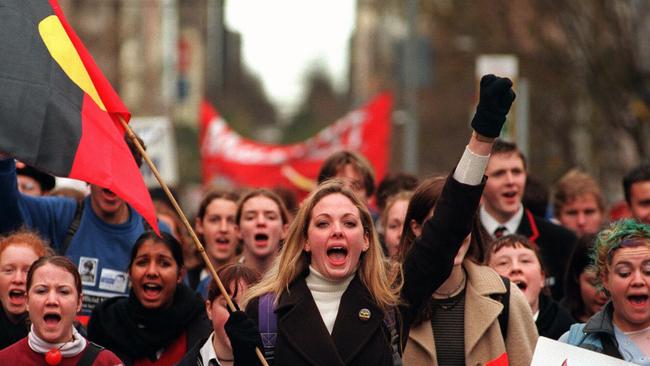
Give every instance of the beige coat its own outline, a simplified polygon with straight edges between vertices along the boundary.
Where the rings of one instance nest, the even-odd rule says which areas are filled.
[[[530,365],[534,349],[538,336],[530,308],[524,296],[518,288],[511,284],[510,306],[508,324],[507,344],[504,345],[498,320],[499,315],[503,307],[500,302],[490,297],[491,294],[503,294],[506,289],[500,276],[489,267],[477,265],[467,260],[462,263],[468,275],[465,299],[465,365],[482,365],[498,357],[507,351],[510,366]],[[430,321],[425,321],[420,324],[411,328],[403,357],[404,366],[429,365],[438,365],[437,361],[432,327]]]

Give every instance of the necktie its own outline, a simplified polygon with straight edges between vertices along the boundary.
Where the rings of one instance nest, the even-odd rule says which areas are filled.
[[[494,236],[495,238],[499,238],[506,234],[507,228],[503,226],[499,226],[494,232]]]

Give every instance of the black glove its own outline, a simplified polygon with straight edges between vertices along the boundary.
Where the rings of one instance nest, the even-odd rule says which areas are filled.
[[[480,97],[476,112],[472,120],[471,126],[477,133],[486,137],[495,138],[499,136],[503,125],[512,103],[515,98],[515,93],[511,90],[512,84],[511,79],[498,77],[492,74],[482,76],[480,83]]]
[[[261,365],[255,351],[256,346],[263,351],[261,339],[257,325],[254,322],[245,312],[239,310],[231,313],[229,318],[226,322],[224,328],[230,340],[236,365]]]

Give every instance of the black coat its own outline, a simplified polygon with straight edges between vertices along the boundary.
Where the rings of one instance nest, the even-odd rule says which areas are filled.
[[[196,366],[199,364],[200,352],[201,349],[205,343],[210,337],[208,337],[195,342],[194,344],[186,353],[176,366]],[[206,366],[208,365],[203,365]]]
[[[212,325],[207,316],[203,298],[185,285],[178,284],[171,305],[163,309],[145,309],[131,290],[130,297],[115,297],[107,300],[98,305],[94,309],[88,325],[88,339],[110,350],[120,358],[126,366],[132,365],[139,360],[153,357],[159,349],[163,349],[177,341],[180,337],[184,336],[186,341],[186,350],[190,349],[195,343],[209,335],[212,330]]]
[[[552,296],[557,302],[563,297],[564,287],[564,279],[570,258],[576,243],[577,238],[571,231],[561,226],[552,223],[540,217],[534,216],[529,210],[525,210],[523,217],[517,231],[518,234],[528,237],[531,241],[535,242],[539,248],[541,257],[547,280],[547,286],[551,291]]]
[[[556,340],[560,338],[565,332],[569,330],[570,326],[576,322],[571,315],[568,310],[548,296],[540,293],[539,300],[539,314],[535,323],[537,327],[539,335]]]
[[[375,304],[366,288],[356,276],[343,294],[331,336],[328,332],[305,281],[306,272],[304,273],[289,286],[289,290],[281,295],[276,310],[278,321],[278,334],[275,352],[275,365],[392,365],[392,352],[390,346],[390,335],[383,323],[384,313]],[[258,299],[254,299],[247,307],[247,314],[258,323]],[[360,309],[369,309],[371,317],[363,322],[358,316]]]
[[[281,294],[276,310],[278,321],[278,336],[275,349],[275,365],[393,365],[389,331],[384,322],[384,314],[372,299],[369,292],[357,277],[352,280],[342,297],[331,337],[328,332],[305,281],[306,272],[290,284],[288,291]],[[422,235],[415,242],[404,263],[404,284],[401,295],[404,303],[399,309],[398,324],[401,324],[401,339],[405,342],[408,337],[410,323],[415,319],[434,291],[448,278],[453,266],[453,260],[464,239],[469,235],[484,185],[472,186],[459,183],[449,178],[436,205],[435,215],[424,223]],[[258,323],[258,298],[248,304],[246,313]],[[359,317],[360,309],[369,309],[371,316],[369,320],[363,322]]]
[[[9,346],[27,336],[29,332],[30,322],[29,323],[28,313],[26,312],[20,316],[18,322],[15,323],[9,319],[2,306],[0,306],[0,349],[3,349]]]

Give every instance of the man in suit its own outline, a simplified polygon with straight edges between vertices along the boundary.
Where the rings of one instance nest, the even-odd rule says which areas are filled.
[[[533,214],[523,206],[522,201],[527,175],[525,158],[515,144],[498,139],[494,144],[486,171],[488,178],[482,197],[482,204],[480,210],[480,219],[483,226],[493,237],[500,237],[507,234],[519,234],[527,237],[538,246],[544,263],[544,268],[548,270],[546,284],[551,291],[554,298],[558,300],[563,296],[563,283],[568,261],[575,245],[576,237],[572,232]]]

